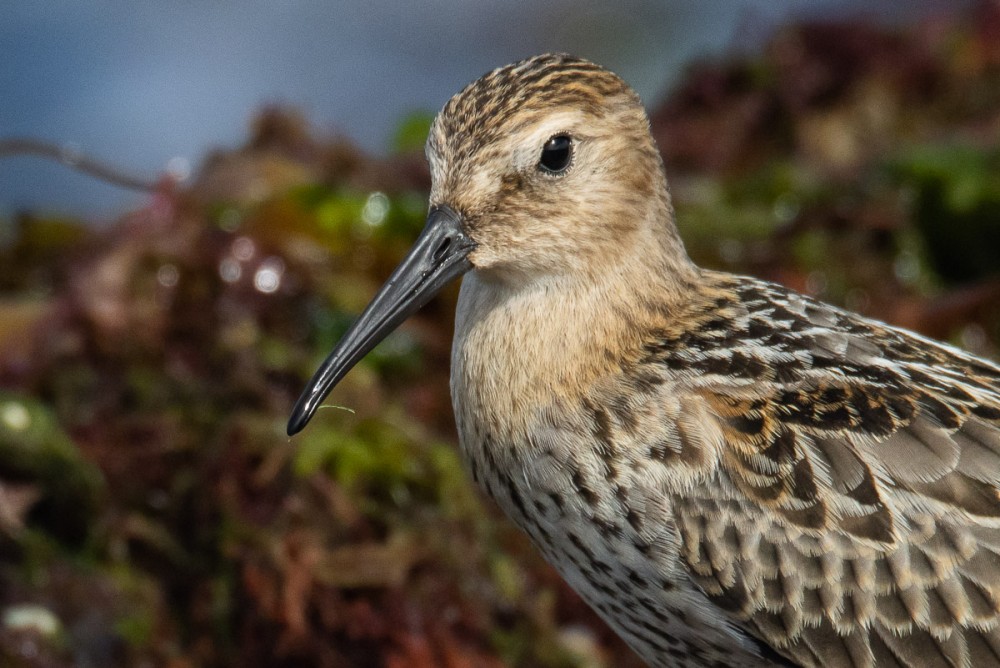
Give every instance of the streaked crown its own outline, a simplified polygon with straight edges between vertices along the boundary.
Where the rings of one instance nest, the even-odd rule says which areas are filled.
[[[620,77],[592,62],[566,54],[545,54],[523,60],[494,70],[477,79],[451,98],[440,113],[432,136],[458,143],[488,144],[502,136],[506,129],[506,121],[524,118],[534,112],[541,113],[562,107],[574,108],[596,116],[613,107],[629,106],[642,108],[641,100]]]

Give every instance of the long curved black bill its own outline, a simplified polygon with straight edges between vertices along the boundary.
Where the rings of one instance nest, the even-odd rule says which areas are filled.
[[[468,256],[476,245],[463,231],[461,218],[451,207],[439,206],[430,212],[423,230],[410,251],[314,375],[293,408],[287,428],[288,436],[294,435],[304,428],[327,395],[352,367],[410,315],[424,305],[446,284],[472,268]]]

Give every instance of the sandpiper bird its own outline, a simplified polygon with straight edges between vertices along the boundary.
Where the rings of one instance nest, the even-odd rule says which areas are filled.
[[[689,260],[676,230],[664,169],[639,98],[619,77],[590,62],[563,55],[543,55],[495,70],[454,95],[434,121],[426,147],[433,180],[427,224],[411,251],[319,370],[291,413],[290,435],[303,428],[327,393],[362,356],[447,282],[463,273],[452,359],[451,389],[463,456],[472,474],[570,583],[649,664],[656,666],[1000,666],[1000,366],[945,345],[827,305],[774,284],[699,268]]]

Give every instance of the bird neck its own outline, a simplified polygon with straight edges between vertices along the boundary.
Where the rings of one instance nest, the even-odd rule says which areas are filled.
[[[679,256],[649,254],[648,249],[663,242],[650,239],[642,240],[647,251],[621,257],[590,273],[545,276],[533,281],[515,284],[474,271],[465,277],[459,301],[452,357],[452,393],[459,424],[476,422],[495,425],[509,438],[518,438],[536,428],[538,416],[555,403],[572,403],[587,395],[597,380],[621,372],[630,361],[638,358],[647,334],[663,317],[689,299],[698,270],[678,246]]]

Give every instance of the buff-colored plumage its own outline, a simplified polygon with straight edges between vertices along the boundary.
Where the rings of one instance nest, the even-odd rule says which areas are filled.
[[[774,284],[700,269],[690,262],[677,235],[663,168],[638,97],[618,77],[591,63],[565,56],[541,56],[496,70],[473,83],[449,101],[433,125],[427,148],[434,181],[430,204],[455,209],[475,246],[461,292],[452,362],[452,392],[462,450],[473,475],[578,591],[653,666],[756,666],[775,662],[807,666],[947,666],[970,668],[1000,664],[1000,367],[956,349],[812,300]],[[543,145],[557,133],[573,137],[573,161],[565,173],[551,174],[537,166]]]
[[[639,99],[617,77],[587,62],[547,55],[501,69],[470,85],[449,102],[435,123],[428,150],[435,179],[431,204],[447,203],[462,213],[478,248],[462,290],[453,359],[453,395],[464,452],[477,479],[582,594],[653,665],[759,665],[764,644],[796,664],[830,666],[1000,666],[1000,370],[994,364],[759,281],[694,268],[675,233],[665,178]],[[574,162],[563,177],[539,173],[535,163],[544,141],[559,131],[576,138]]]

